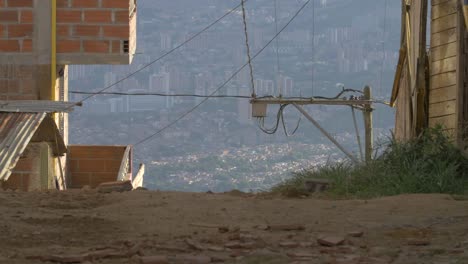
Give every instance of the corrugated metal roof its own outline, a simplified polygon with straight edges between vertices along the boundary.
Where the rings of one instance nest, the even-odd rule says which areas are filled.
[[[7,181],[13,169],[35,133],[46,116],[46,113],[4,113],[0,112],[0,180]]]

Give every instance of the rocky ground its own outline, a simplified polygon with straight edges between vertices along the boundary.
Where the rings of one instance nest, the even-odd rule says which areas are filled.
[[[174,263],[363,263],[375,264],[384,263],[454,263],[463,264],[468,263],[468,202],[443,195],[408,195],[370,200],[327,200],[314,198],[294,199],[249,195],[237,192],[222,194],[156,192],[140,191],[104,194],[92,190],[82,191],[50,192],[45,193],[37,192],[28,193],[0,191],[0,263],[143,263],[147,264]]]

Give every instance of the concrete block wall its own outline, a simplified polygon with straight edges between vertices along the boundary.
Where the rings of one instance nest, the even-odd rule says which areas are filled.
[[[57,43],[57,64],[129,64],[135,52],[136,44],[136,9],[135,0],[57,0],[57,22],[56,27]],[[23,64],[28,61],[37,64],[45,64],[50,61],[50,52],[52,28],[51,21],[51,2],[46,0],[0,0],[0,64],[12,63]],[[22,56],[13,58],[12,54],[18,54]],[[2,60],[2,56],[10,55]]]
[[[69,148],[68,158],[69,156],[69,176],[70,174],[69,184],[71,188],[80,188],[87,185],[93,187],[95,187],[103,182],[116,181],[118,177],[118,173],[122,162],[126,146],[84,146],[70,145]]]

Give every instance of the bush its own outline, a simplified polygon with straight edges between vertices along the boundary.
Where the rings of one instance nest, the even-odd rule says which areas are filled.
[[[345,162],[326,165],[322,167],[306,170],[294,174],[292,179],[272,188],[272,192],[288,196],[299,196],[308,194],[304,186],[304,182],[309,179],[328,179],[332,182],[328,193],[335,195],[366,198],[373,197],[413,193],[437,193],[462,194],[467,190],[468,176],[468,161],[459,150],[452,145],[449,139],[443,132],[441,128],[432,128],[425,131],[417,138],[408,142],[401,143],[392,138],[380,156],[372,161],[365,164],[355,165]]]

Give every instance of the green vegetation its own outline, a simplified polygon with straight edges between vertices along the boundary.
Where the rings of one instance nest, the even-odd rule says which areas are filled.
[[[356,165],[344,163],[329,164],[325,166],[296,173],[292,179],[272,188],[272,192],[291,197],[295,197],[308,194],[303,183],[309,179],[329,179],[331,183],[328,193],[334,196],[367,198],[374,197],[414,193],[430,193],[465,194],[468,189],[468,159],[463,156],[461,152],[452,145],[448,137],[443,133],[441,128],[427,129],[421,136],[411,141],[403,143],[396,142],[395,139],[391,139],[382,152],[376,159],[366,164]]]

